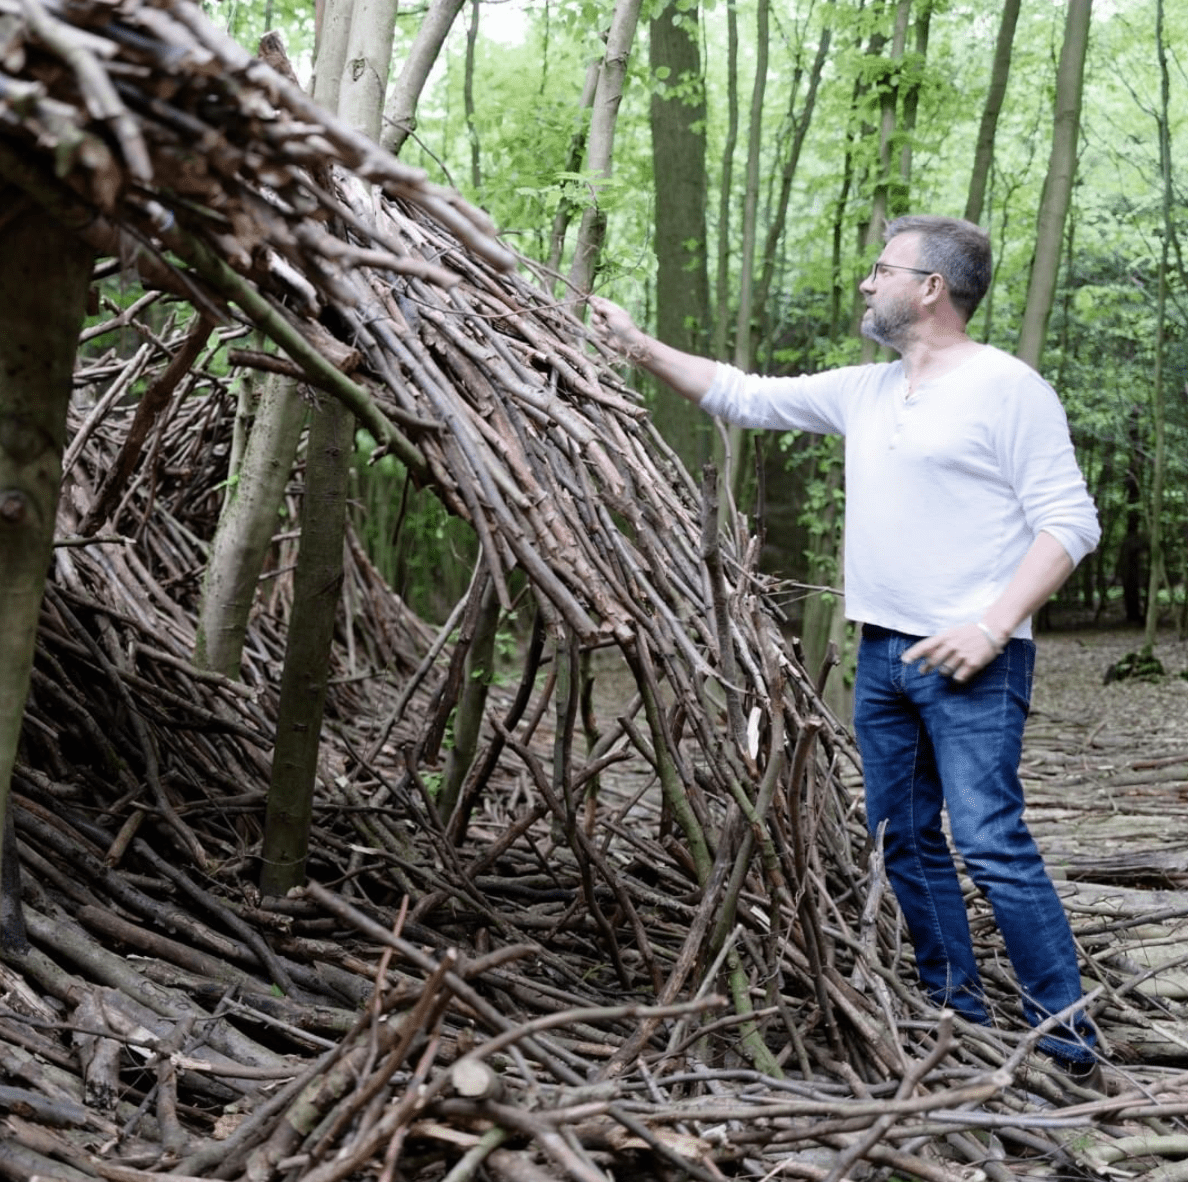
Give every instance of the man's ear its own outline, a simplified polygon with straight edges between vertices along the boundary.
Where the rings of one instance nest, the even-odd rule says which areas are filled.
[[[944,280],[938,273],[932,273],[924,281],[924,290],[922,296],[922,302],[928,305],[936,305],[946,295],[946,285]]]

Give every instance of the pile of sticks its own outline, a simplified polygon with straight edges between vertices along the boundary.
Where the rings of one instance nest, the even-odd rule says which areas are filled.
[[[746,519],[717,503],[713,472],[694,482],[659,439],[608,354],[491,234],[482,217],[314,107],[293,82],[229,42],[189,3],[0,1],[8,40],[0,76],[0,175],[219,328],[208,353],[189,357],[190,321],[148,324],[145,308],[112,312],[136,348],[82,353],[60,528],[14,794],[32,949],[9,956],[0,1043],[8,1081],[0,1169],[18,1178],[362,1178],[721,1177],[725,1173],[838,1179],[879,1167],[926,1179],[1017,1176],[1019,1158],[1079,1163],[1134,1151],[1118,1131],[1172,1133],[1183,1104],[1173,1075],[1140,1072],[1128,1097],[1096,1099],[1037,1066],[993,938],[981,941],[998,1029],[959,1030],[922,1001],[859,809],[857,754],[786,637]],[[309,889],[287,900],[260,899],[254,883],[284,641],[293,537],[279,537],[237,683],[192,668],[195,608],[233,432],[235,367],[279,366],[349,405],[375,438],[475,531],[481,555],[469,593],[443,629],[428,629],[389,592],[353,541],[322,759]],[[488,596],[508,611],[524,596],[536,618],[510,689],[489,693],[456,806],[443,816],[431,795],[447,727],[462,698],[474,616]],[[133,465],[113,483],[132,421],[122,394],[139,382],[167,390]],[[285,357],[230,350],[248,329],[267,334]],[[598,708],[597,682],[620,677]]]

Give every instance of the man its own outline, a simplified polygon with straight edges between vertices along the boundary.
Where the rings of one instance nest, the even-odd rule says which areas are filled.
[[[1097,517],[1075,459],[1063,410],[1052,388],[1022,361],[968,337],[967,324],[990,283],[990,243],[981,228],[957,219],[912,215],[889,223],[884,250],[859,288],[867,302],[861,332],[900,353],[900,360],[792,378],[764,378],[676,350],[643,334],[620,307],[593,297],[594,322],[636,363],[709,412],[744,426],[843,434],[846,438],[846,616],[861,625],[854,721],[865,770],[868,824],[873,834],[884,821],[885,864],[914,944],[919,975],[930,997],[975,1022],[988,1024],[961,888],[942,828],[942,807],[947,807],[953,839],[969,874],[991,904],[1022,990],[1023,1010],[1032,1024],[1069,1009],[1070,1015],[1038,1044],[1061,1067],[1082,1081],[1093,1078],[1095,1033],[1077,1004],[1082,993],[1075,946],[1066,915],[1023,819],[1024,804],[1018,769],[1035,657],[1029,619],[1100,540]]]

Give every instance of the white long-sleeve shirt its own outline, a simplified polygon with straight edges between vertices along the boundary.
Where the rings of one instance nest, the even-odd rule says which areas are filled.
[[[1024,362],[988,346],[940,378],[919,385],[909,399],[901,361],[850,367],[797,377],[760,377],[720,363],[701,408],[741,426],[844,435],[846,484],[845,593],[847,618],[921,636],[975,620],[1000,596],[1040,530],[1055,536],[1075,564],[1098,545],[1100,534],[1096,511],[1076,462],[1064,411],[1053,389]],[[1029,618],[1013,634],[1031,636]]]

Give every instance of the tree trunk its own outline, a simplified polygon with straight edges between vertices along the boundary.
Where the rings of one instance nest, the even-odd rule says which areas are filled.
[[[409,135],[417,126],[415,112],[421,94],[446,37],[465,0],[433,0],[421,22],[407,58],[393,89],[384,117],[385,128],[381,138],[382,145],[393,153],[398,153]]]
[[[1164,555],[1162,526],[1164,485],[1166,461],[1166,420],[1164,400],[1164,369],[1166,334],[1167,278],[1172,234],[1173,198],[1171,167],[1169,78],[1164,31],[1164,0],[1156,0],[1156,44],[1160,73],[1160,105],[1157,123],[1161,179],[1161,199],[1163,228],[1157,284],[1155,353],[1151,400],[1151,409],[1155,441],[1149,513],[1150,562],[1144,637],[1144,652],[1151,654],[1156,640],[1159,612],[1158,594],[1163,575]]]
[[[40,608],[52,548],[73,367],[89,283],[92,251],[14,188],[0,189],[0,355],[0,619],[0,831],[12,831],[6,819],[9,791],[29,685]],[[13,843],[8,839],[1,854],[0,876],[6,885],[6,922],[0,940],[19,945],[22,939]]]
[[[751,368],[753,332],[753,289],[760,175],[760,159],[762,135],[762,118],[768,69],[770,0],[757,0],[756,15],[755,68],[749,119],[748,149],[739,273],[738,306],[733,364],[744,370]]]
[[[353,0],[330,0],[327,11],[323,11],[323,0],[319,0],[317,44],[311,91],[315,99],[328,110],[337,111],[338,98],[346,63],[352,16]]]
[[[656,87],[650,104],[655,198],[654,249],[657,261],[656,290],[656,331],[659,339],[679,349],[701,355],[706,352],[709,305],[706,224],[707,184],[704,127],[706,112],[697,30],[697,8],[688,9],[676,14],[671,6],[650,23],[650,64]],[[709,457],[711,435],[699,418],[690,414],[684,400],[663,396],[657,402],[653,418],[661,433],[693,472]]]
[[[261,891],[280,896],[304,880],[322,718],[329,675],[330,653],[342,585],[346,506],[355,430],[355,414],[337,399],[326,399],[312,415],[307,453],[300,547],[294,579],[294,602],[289,624],[278,712],[278,721],[262,848]],[[355,0],[349,41],[348,68],[339,91],[339,114],[376,140],[379,136],[396,12],[395,0]]]
[[[1035,252],[1016,354],[1034,368],[1039,369],[1054,294],[1063,241],[1063,230],[1076,168],[1080,112],[1092,0],[1068,0],[1064,39],[1058,68],[1053,135],[1049,163],[1037,220]]]
[[[1124,481],[1127,507],[1126,530],[1121,545],[1118,562],[1119,579],[1121,583],[1126,622],[1141,625],[1146,621],[1143,601],[1142,574],[1146,543],[1142,533],[1142,497],[1140,473],[1146,461],[1141,439],[1139,407],[1135,406],[1131,408],[1128,424],[1128,461]]]
[[[295,457],[306,412],[295,381],[272,376],[266,382],[245,447],[242,466],[228,471],[228,492],[208,559],[198,620],[194,661],[199,666],[238,678],[244,640],[256,587],[277,523],[277,516]],[[338,102],[349,37],[353,0],[338,0],[320,14],[319,53],[313,76],[313,98],[332,111]]]
[[[569,278],[572,290],[578,293],[589,293],[597,268],[605,231],[606,213],[599,203],[602,182],[611,177],[615,128],[632,44],[640,12],[641,0],[616,0],[594,99],[588,143],[587,170],[591,177],[591,193],[582,217]]]
[[[273,374],[268,375],[247,440],[241,469],[229,474],[229,492],[208,557],[198,621],[194,664],[237,679],[244,641],[261,570],[278,524],[278,512],[293,465],[307,410],[295,379]]]
[[[933,0],[926,0],[916,20],[914,53],[910,63],[904,64],[907,77],[902,80],[902,118],[899,178],[899,186],[891,193],[890,214],[893,218],[908,213],[913,149],[912,138],[916,128],[920,93],[924,75],[933,6]]]
[[[727,0],[727,130],[721,166],[719,196],[717,262],[712,356],[720,360],[728,359],[727,346],[728,313],[730,305],[729,278],[730,243],[730,211],[734,152],[737,142],[739,123],[738,84],[738,37],[736,0]]]
[[[970,184],[964,215],[966,220],[977,223],[981,220],[988,182],[994,159],[996,128],[1008,84],[1014,38],[1020,7],[1020,0],[1004,0],[989,84],[977,138]]]
[[[472,190],[476,196],[481,192],[482,180],[480,161],[480,148],[476,123],[473,90],[476,45],[478,33],[480,8],[478,0],[472,0],[471,9],[471,17],[467,31],[463,94],[465,119],[470,149],[471,179]]]
[[[790,148],[781,173],[780,188],[775,215],[771,218],[762,257],[763,265],[755,296],[755,303],[762,318],[767,318],[767,306],[774,277],[778,242],[786,223],[791,191],[804,142],[812,119],[822,72],[828,57],[833,30],[827,23],[821,33],[817,51],[810,73],[804,104],[798,117],[794,113],[795,87],[790,102],[789,119],[794,129]],[[836,0],[828,0],[831,8]]]
[[[756,40],[755,69],[749,118],[748,147],[740,257],[733,364],[746,372],[753,366],[754,321],[754,275],[757,235],[762,119],[768,69],[770,0],[758,0],[756,11]],[[739,493],[746,468],[744,458],[746,435],[742,428],[732,424],[727,427],[725,448],[717,448],[715,458],[725,492],[721,499],[723,512]]]
[[[391,61],[397,0],[354,0],[352,11],[345,70],[339,91],[337,113],[351,125],[378,142],[381,134],[384,100]]]
[[[865,240],[867,246],[878,241],[892,203],[891,189],[894,183],[891,171],[894,138],[896,133],[902,74],[912,0],[898,0],[895,11],[895,19],[890,57],[886,61],[884,79],[880,89],[880,108],[878,178],[874,187],[871,213]]]
[[[440,793],[436,803],[443,824],[448,824],[458,802],[462,786],[475,758],[490,685],[494,676],[495,640],[501,610],[493,579],[487,578],[479,603],[472,637],[467,647],[461,691],[454,717],[453,744],[447,752]]]
[[[307,453],[300,545],[279,699],[276,741],[266,809],[260,887],[263,894],[281,896],[304,880],[322,719],[329,676],[329,657],[342,585],[346,495],[354,432],[354,413],[328,396],[312,417]]]
[[[574,130],[570,142],[564,170],[571,175],[579,171],[585,154],[589,128],[588,114],[593,104],[600,73],[600,62],[591,60],[587,68],[586,78],[579,101]],[[581,205],[573,200],[571,193],[574,182],[567,180],[563,183],[551,230],[548,268],[551,276],[559,275],[564,251],[565,240],[571,220]]]

